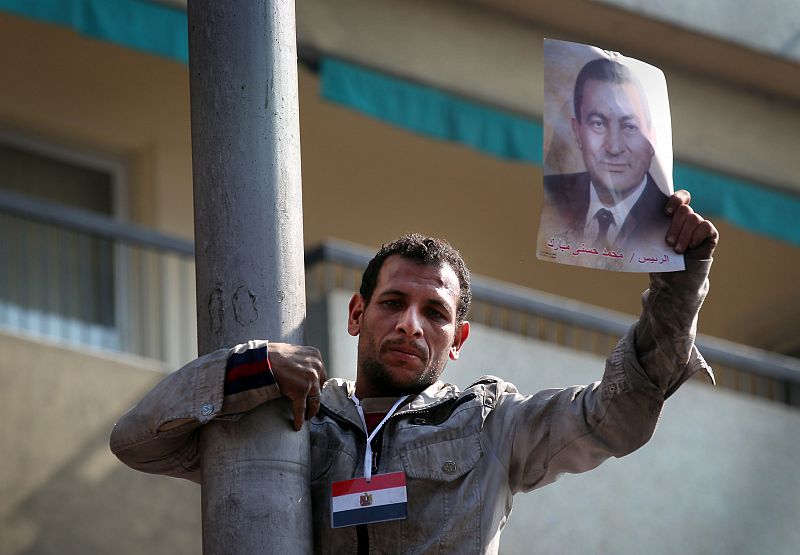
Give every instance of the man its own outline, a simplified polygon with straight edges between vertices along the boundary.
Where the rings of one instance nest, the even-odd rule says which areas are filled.
[[[713,225],[692,211],[686,191],[671,196],[665,208],[672,217],[667,241],[687,258],[687,271],[651,275],[650,293],[644,297],[642,317],[609,356],[602,382],[523,397],[512,384],[487,376],[463,390],[438,380],[448,360],[457,358],[471,331],[466,318],[471,299],[469,273],[459,253],[443,241],[411,234],[383,246],[365,270],[360,289],[348,306],[348,332],[358,338],[357,381],[327,380],[317,349],[257,341],[205,355],[164,380],[116,424],[110,441],[116,455],[132,468],[199,481],[200,462],[197,456],[197,428],[212,419],[240,414],[282,395],[291,400],[296,430],[309,419],[311,439],[311,487],[316,553],[497,553],[501,531],[510,512],[514,493],[530,491],[554,481],[561,473],[589,471],[608,457],[625,455],[645,443],[652,434],[665,398],[697,371],[711,372],[693,345],[697,316],[708,286],[707,276],[718,235]],[[397,520],[366,523],[349,518],[374,502],[370,494],[362,494],[350,511],[338,511],[335,492],[353,479],[387,480],[407,495],[407,505],[395,499],[401,511],[387,515]]]
[[[545,176],[545,209],[543,217],[549,229],[577,244],[582,243],[599,250],[609,246],[623,249],[633,241],[638,245],[661,245],[669,222],[663,212],[667,197],[658,187],[648,171],[654,154],[652,126],[645,96],[640,85],[627,67],[615,61],[601,58],[589,62],[582,67],[576,79],[573,96],[574,114],[572,128],[587,171],[575,174]]]

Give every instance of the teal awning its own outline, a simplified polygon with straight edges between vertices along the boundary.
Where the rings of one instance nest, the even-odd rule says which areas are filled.
[[[542,165],[542,126],[539,121],[490,107],[443,92],[437,89],[412,83],[333,58],[326,58],[321,61],[321,90],[324,98],[352,108],[362,113],[414,132],[442,140],[461,143],[498,157]]]
[[[484,105],[432,87],[419,84],[334,58],[324,58],[321,62],[322,97],[383,121],[426,136],[467,145],[479,151],[510,160],[538,165],[542,165],[542,123],[537,119]],[[185,11],[145,0],[0,0],[0,10],[46,22],[71,27],[81,34],[186,63],[188,58],[187,19]],[[800,196],[676,160],[674,167],[674,182],[692,193],[694,207],[701,213],[722,218],[744,229],[800,246]]]
[[[539,120],[479,104],[433,88],[390,76],[344,61],[329,58],[322,61],[321,68],[323,97],[411,131],[441,139],[466,144],[478,150],[507,159],[541,165],[543,128]],[[744,229],[800,245],[800,197],[675,160],[673,174],[676,185],[689,190],[692,195],[692,206],[699,212],[709,216],[718,216]]]
[[[44,22],[70,27],[80,34],[171,59],[183,63],[188,63],[188,39],[187,16],[184,10],[145,0],[0,0],[0,10]]]

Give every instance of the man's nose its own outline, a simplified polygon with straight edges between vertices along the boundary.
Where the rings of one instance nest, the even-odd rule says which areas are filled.
[[[397,324],[396,328],[400,333],[414,337],[421,337],[423,333],[421,322],[421,317],[417,308],[409,306],[402,314]]]
[[[621,130],[613,126],[610,125],[605,137],[605,150],[611,155],[617,155],[622,153],[625,149],[624,138]]]

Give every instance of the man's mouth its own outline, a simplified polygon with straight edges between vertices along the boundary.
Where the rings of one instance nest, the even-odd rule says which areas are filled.
[[[409,344],[398,342],[390,342],[385,345],[384,350],[388,352],[396,354],[402,357],[414,357],[421,360],[425,359],[425,350],[413,344]]]

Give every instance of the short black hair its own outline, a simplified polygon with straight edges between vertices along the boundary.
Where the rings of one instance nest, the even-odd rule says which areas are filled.
[[[386,259],[393,255],[398,255],[423,265],[448,264],[455,272],[459,280],[460,292],[457,309],[456,322],[461,323],[465,321],[470,308],[472,296],[470,282],[470,273],[460,253],[446,241],[413,233],[404,235],[393,241],[384,244],[370,261],[363,274],[359,292],[364,300],[365,306],[369,304],[377,283],[379,273]]]
[[[631,83],[637,87],[644,107],[648,125],[650,116],[646,103],[646,97],[639,82],[628,67],[618,62],[605,58],[599,58],[586,63],[581,69],[576,77],[573,98],[575,118],[581,125],[581,108],[586,80],[594,80],[619,84]]]

